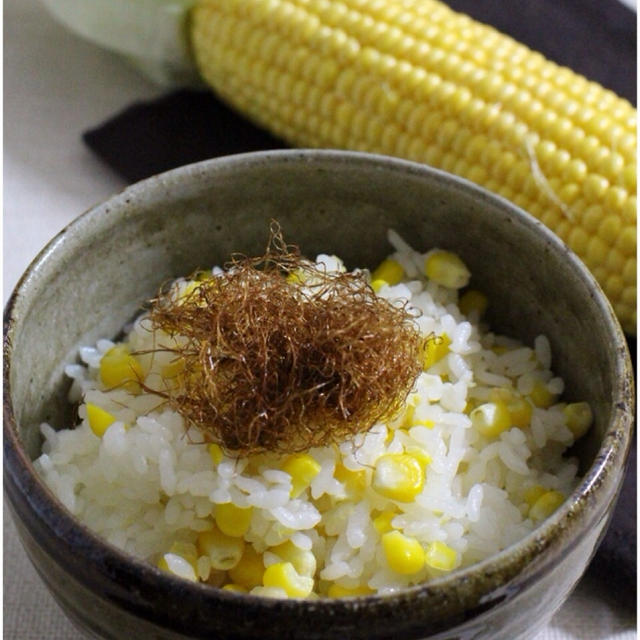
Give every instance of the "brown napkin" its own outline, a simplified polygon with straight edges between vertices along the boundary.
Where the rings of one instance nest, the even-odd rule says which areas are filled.
[[[226,106],[208,91],[179,90],[149,103],[134,104],[104,123],[84,133],[83,139],[90,148],[127,181],[132,182],[187,163],[233,153],[285,147],[285,143],[255,126]],[[636,103],[636,15],[617,0],[485,0],[446,0],[453,9],[467,13],[478,20],[492,25],[555,61],[569,67]],[[603,578],[604,588],[620,602],[634,609],[636,602],[636,446],[612,523],[590,567],[590,571]],[[631,353],[635,355],[635,340],[631,340]]]
[[[263,130],[253,125],[243,117],[226,106],[209,91],[185,90],[176,91],[151,102],[133,104],[97,128],[84,133],[83,138],[87,145],[123,178],[131,183],[178,166],[214,157],[243,152],[282,148],[284,143]]]

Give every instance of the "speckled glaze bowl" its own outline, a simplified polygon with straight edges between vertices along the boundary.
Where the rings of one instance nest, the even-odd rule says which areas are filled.
[[[25,549],[63,610],[93,637],[118,639],[295,638],[514,640],[533,636],[561,604],[583,572],[606,527],[619,489],[630,444],[633,408],[631,369],[624,336],[599,287],[575,256],[536,220],[504,201],[460,179],[420,165],[373,155],[325,151],[281,151],[235,156],[192,165],[143,181],[83,215],[52,240],[26,271],[5,310],[4,377],[4,487]],[[235,251],[258,255],[265,249],[270,219],[278,219],[288,241],[298,243],[305,254],[334,253],[346,259],[348,266],[374,266],[389,252],[385,233],[391,226],[420,250],[437,246],[458,251],[472,271],[474,286],[490,294],[492,327],[531,344],[535,335],[546,333],[553,347],[555,372],[566,380],[566,399],[587,399],[595,411],[595,427],[575,451],[581,460],[584,479],[565,503],[530,536],[487,561],[393,596],[307,601],[262,599],[179,580],[104,543],[67,512],[35,474],[31,461],[40,454],[39,424],[45,420],[58,427],[70,424],[63,367],[75,359],[77,346],[116,334],[164,280],[224,261]]]

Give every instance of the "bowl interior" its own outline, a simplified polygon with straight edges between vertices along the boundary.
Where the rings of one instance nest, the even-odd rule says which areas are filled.
[[[271,219],[279,221],[286,241],[299,245],[304,254],[333,253],[345,259],[348,267],[374,267],[390,251],[385,232],[392,227],[419,251],[438,246],[458,252],[472,271],[472,286],[488,293],[490,304],[488,319],[493,329],[530,343],[541,332],[549,337],[554,355],[553,371],[565,379],[567,399],[589,399],[596,413],[596,427],[580,449],[583,470],[593,461],[612,410],[614,373],[619,367],[619,346],[611,348],[612,315],[593,281],[568,250],[532,218],[520,215],[511,205],[450,176],[412,164],[357,154],[274,152],[193,165],[138,184],[80,218],[54,240],[27,273],[13,302],[12,316],[19,319],[19,327],[8,329],[13,348],[10,357],[10,396],[20,435],[31,459],[40,455],[39,423],[46,421],[58,428],[71,424],[63,366],[77,359],[76,348],[102,337],[114,337],[165,280],[225,262],[234,251],[259,256],[266,246]]]
[[[539,223],[508,203],[458,179],[420,165],[372,155],[337,152],[286,151],[249,154],[196,164],[141,182],[77,219],[45,248],[23,277],[5,311],[5,487],[21,521],[23,540],[62,606],[82,620],[101,594],[115,603],[112,611],[106,604],[101,621],[107,637],[120,637],[123,624],[130,624],[130,637],[186,638],[211,637],[212,629],[238,637],[284,637],[293,628],[307,638],[345,637],[423,637],[426,623],[439,639],[439,631],[469,619],[464,638],[481,627],[504,629],[501,638],[517,637],[505,620],[518,620],[523,633],[552,613],[580,575],[606,522],[605,514],[620,482],[633,411],[628,357],[623,335],[597,284],[571,252]],[[576,451],[588,476],[576,493],[575,508],[565,506],[527,540],[485,562],[390,598],[378,597],[341,601],[276,601],[248,596],[240,602],[229,594],[173,578],[104,544],[60,509],[36,477],[29,461],[40,454],[39,424],[45,420],[58,429],[73,424],[63,366],[77,360],[77,346],[94,343],[99,337],[115,337],[166,280],[225,262],[234,251],[255,256],[265,252],[271,220],[279,221],[286,241],[299,245],[304,254],[333,253],[345,259],[348,267],[375,267],[391,250],[385,234],[392,227],[416,249],[445,248],[458,252],[472,271],[472,286],[485,292],[490,300],[488,319],[493,329],[531,344],[537,335],[546,334],[552,344],[554,372],[566,381],[566,399],[589,400],[595,414],[595,426]],[[546,577],[529,594],[523,619],[517,594],[522,585],[528,589],[546,571]],[[501,618],[489,620],[483,613],[509,599]],[[178,627],[182,620],[184,634],[160,633],[159,627]],[[90,614],[84,624],[91,626],[98,619]],[[520,571],[520,587],[511,581]]]

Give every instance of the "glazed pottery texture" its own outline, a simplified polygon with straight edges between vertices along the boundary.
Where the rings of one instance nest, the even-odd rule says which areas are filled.
[[[620,486],[631,437],[633,406],[631,368],[623,334],[601,290],[576,257],[538,222],[515,207],[461,180],[424,166],[373,155],[326,151],[280,151],[234,156],[184,167],[139,183],[77,219],[45,248],[22,278],[5,311],[4,410],[5,489],[23,543],[34,565],[68,615],[94,637],[171,639],[222,638],[510,639],[532,637],[560,606],[584,570],[605,529]],[[35,475],[31,461],[40,454],[39,424],[44,420],[59,428],[71,424],[63,367],[76,358],[77,347],[105,336],[115,336],[165,280],[225,262],[234,251],[257,256],[265,250],[271,219],[278,219],[287,241],[297,243],[306,256],[328,251],[346,259],[347,267],[374,266],[389,252],[385,233],[391,226],[420,251],[436,246],[458,252],[473,272],[472,286],[490,294],[489,321],[492,328],[530,344],[542,332],[551,340],[555,373],[566,380],[566,399],[590,401],[596,424],[576,449],[584,478],[565,504],[527,538],[485,562],[395,595],[334,600],[284,601],[237,594],[177,579],[106,544],[73,518]]]

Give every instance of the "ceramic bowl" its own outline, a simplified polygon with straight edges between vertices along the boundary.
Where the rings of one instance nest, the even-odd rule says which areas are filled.
[[[281,151],[234,156],[187,166],[141,182],[81,216],[54,238],[27,269],[5,310],[4,409],[5,490],[25,549],[59,604],[78,625],[98,638],[200,639],[209,638],[492,639],[513,640],[534,635],[561,604],[583,572],[606,528],[620,487],[632,429],[633,401],[631,369],[624,337],[609,305],[594,279],[566,246],[527,213],[463,180],[420,165],[373,155],[327,151]],[[108,545],[72,517],[37,477],[31,461],[40,453],[39,424],[44,420],[58,427],[70,424],[63,365],[75,360],[77,347],[117,333],[162,282],[200,267],[223,263],[233,251],[257,256],[265,249],[270,219],[278,219],[288,241],[298,244],[306,256],[328,251],[345,258],[348,266],[374,266],[389,252],[385,231],[392,226],[416,248],[442,247],[458,252],[473,272],[472,285],[490,294],[492,328],[530,343],[541,332],[549,337],[554,355],[554,371],[565,379],[567,400],[589,400],[595,414],[595,426],[576,449],[584,479],[562,507],[525,539],[484,562],[395,595],[333,600],[285,601],[231,593],[175,578]]]

